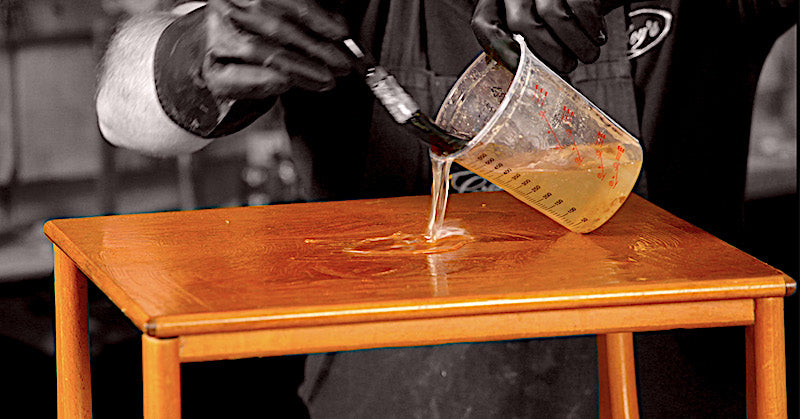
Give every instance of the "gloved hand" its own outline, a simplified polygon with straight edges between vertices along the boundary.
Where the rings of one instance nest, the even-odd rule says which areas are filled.
[[[341,43],[349,34],[342,17],[319,6],[315,0],[209,0],[206,6],[182,16],[170,24],[159,37],[154,57],[154,81],[159,102],[167,115],[180,127],[203,138],[211,138],[230,134],[248,125],[270,109],[278,95],[292,88],[321,91],[333,88],[336,76],[348,73],[354,64]]]
[[[472,27],[478,41],[488,54],[514,71],[519,63],[520,53],[518,44],[512,39],[512,33],[522,34],[529,48],[540,58],[556,71],[565,74],[575,69],[578,60],[587,63],[595,61],[600,55],[600,46],[605,44],[607,36],[604,14],[625,2],[621,0],[478,0],[472,17]]]
[[[208,87],[215,96],[230,98],[261,98],[278,95],[294,87],[315,91],[323,91],[334,87],[336,76],[347,74],[351,69],[352,63],[350,58],[341,47],[341,41],[348,36],[348,29],[342,17],[324,9],[313,0],[209,0],[206,13],[206,27],[207,39],[206,54],[203,64],[203,77]]]

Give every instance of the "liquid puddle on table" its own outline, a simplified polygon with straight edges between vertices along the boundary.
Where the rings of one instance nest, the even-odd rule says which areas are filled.
[[[431,157],[433,179],[431,205],[427,227],[424,233],[413,233],[397,232],[387,236],[363,239],[353,242],[337,243],[325,242],[328,247],[334,245],[346,253],[361,255],[383,256],[421,254],[434,254],[454,251],[475,240],[466,230],[458,226],[456,219],[446,224],[444,219],[449,193],[449,174],[453,159],[436,158]],[[320,243],[320,240],[307,239],[305,243]]]

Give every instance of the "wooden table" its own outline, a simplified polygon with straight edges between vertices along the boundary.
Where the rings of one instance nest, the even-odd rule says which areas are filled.
[[[609,223],[587,236],[568,231],[503,192],[462,194],[452,196],[447,219],[459,221],[475,239],[456,251],[432,255],[366,256],[341,252],[345,245],[366,238],[424,231],[429,202],[426,196],[342,202],[316,203],[54,220],[45,224],[45,233],[55,245],[56,322],[59,412],[62,417],[90,417],[91,401],[87,323],[87,277],[93,282],[142,330],[145,416],[178,417],[180,413],[180,363],[262,356],[597,333],[601,384],[601,411],[605,416],[632,417],[638,416],[631,331],[746,325],[748,412],[762,418],[786,416],[783,297],[792,293],[796,283],[786,275],[633,195]]]

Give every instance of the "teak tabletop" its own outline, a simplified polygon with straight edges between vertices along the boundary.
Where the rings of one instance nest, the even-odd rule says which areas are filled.
[[[504,192],[453,195],[446,216],[467,230],[473,240],[457,250],[440,254],[362,255],[342,251],[350,243],[399,233],[421,233],[426,227],[430,196],[250,207],[54,220],[45,224],[45,232],[56,248],[56,279],[88,277],[120,308],[147,337],[166,342],[178,337],[185,339],[178,355],[181,362],[263,355],[587,333],[599,334],[675,328],[758,324],[759,300],[774,314],[779,301],[794,290],[795,282],[781,272],[634,195],[602,228],[586,235],[570,232]],[[528,315],[542,326],[533,332],[530,324],[514,326]],[[246,349],[254,332],[272,334]]]

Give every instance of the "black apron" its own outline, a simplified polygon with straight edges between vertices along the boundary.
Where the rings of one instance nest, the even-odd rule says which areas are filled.
[[[458,344],[428,347],[373,350],[309,356],[306,365],[306,379],[300,391],[313,417],[491,417],[591,417],[596,415],[598,394],[595,337],[553,338],[475,344]],[[467,0],[430,1],[410,0],[404,2],[372,1],[364,21],[361,42],[379,53],[380,61],[412,95],[429,115],[434,115],[455,80],[481,51],[470,29],[471,2]],[[390,196],[408,194],[428,194],[430,190],[430,170],[427,146],[405,133],[376,101],[373,107],[363,166],[367,175],[359,183],[361,196]],[[576,71],[576,82],[598,104],[631,129],[636,122],[633,104],[630,69],[625,58],[624,26],[620,12],[609,39],[619,47],[605,49],[598,63]],[[385,33],[374,29],[385,22]],[[377,33],[379,40],[371,43],[369,37]],[[620,91],[629,95],[620,100]]]

